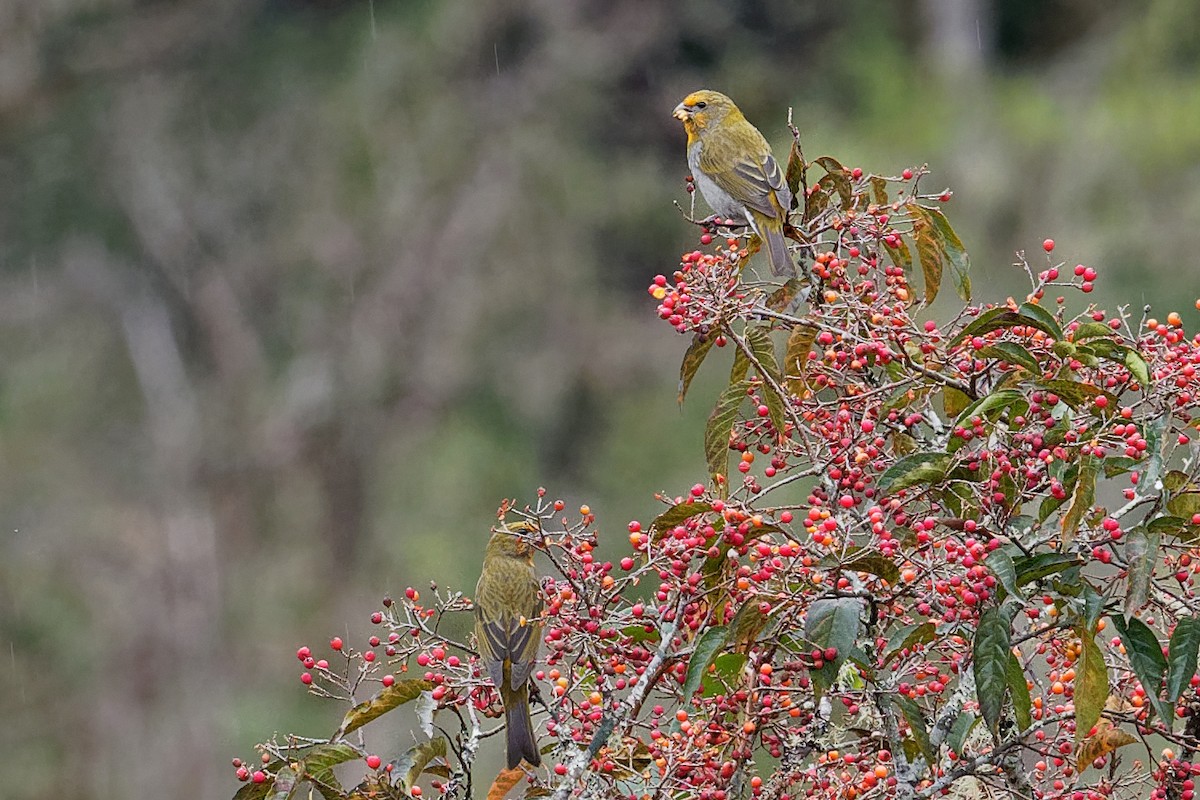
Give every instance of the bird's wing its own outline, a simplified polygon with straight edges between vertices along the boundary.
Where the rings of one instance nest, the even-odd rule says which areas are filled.
[[[484,664],[495,685],[499,688],[504,682],[504,663],[511,664],[509,678],[511,688],[518,689],[525,685],[531,675],[540,641],[541,623],[530,620],[541,615],[543,604],[538,594],[538,584],[531,579],[527,585],[515,586],[509,589],[519,595],[498,603],[476,602],[476,625],[478,644]],[[521,607],[531,609],[523,624],[520,616],[506,611],[490,616],[483,611],[485,606],[492,607],[498,605],[503,608]]]
[[[751,209],[770,217],[779,217],[785,215],[790,207],[792,196],[787,186],[783,173],[773,155],[768,152],[760,159],[742,157],[729,161],[718,156],[710,160],[705,158],[706,153],[701,153],[701,167],[721,189]]]

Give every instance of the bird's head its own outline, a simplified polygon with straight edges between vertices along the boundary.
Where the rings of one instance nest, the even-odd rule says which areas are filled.
[[[539,536],[538,529],[534,524],[528,521],[523,520],[515,523],[509,523],[502,527],[494,530],[487,546],[488,555],[497,555],[528,560],[532,560],[533,541]]]
[[[731,113],[741,114],[730,98],[723,94],[710,90],[699,90],[688,95],[674,109],[673,116],[682,121],[689,136],[698,135],[706,129],[718,123]]]

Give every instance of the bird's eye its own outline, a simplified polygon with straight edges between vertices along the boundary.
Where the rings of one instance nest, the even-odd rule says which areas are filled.
[[[706,108],[707,104],[706,102],[702,101],[701,101],[696,104],[697,108],[701,109]]]

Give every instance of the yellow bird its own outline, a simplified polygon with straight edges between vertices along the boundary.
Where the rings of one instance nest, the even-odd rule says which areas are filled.
[[[746,223],[764,241],[772,270],[776,276],[795,276],[795,267],[788,252],[783,232],[792,200],[792,194],[765,138],[743,115],[729,97],[711,90],[701,90],[689,94],[674,110],[674,116],[682,121],[687,135],[687,159],[695,181],[706,201],[720,217]]]
[[[543,625],[539,619],[543,608],[539,583],[534,572],[532,544],[527,536],[537,530],[530,522],[512,523],[491,536],[486,549],[480,578],[475,591],[475,631],[482,662],[501,696],[506,715],[507,767],[513,770],[524,760],[535,766],[541,761],[533,732],[529,706],[529,681],[537,657]]]

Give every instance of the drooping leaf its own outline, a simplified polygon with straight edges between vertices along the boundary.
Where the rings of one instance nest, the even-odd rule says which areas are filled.
[[[1017,657],[1010,649],[1007,667],[1007,683],[1013,701],[1014,715],[1020,731],[1027,730],[1032,724],[1032,701],[1024,670]]]
[[[300,778],[290,765],[281,765],[274,775],[271,791],[268,796],[272,800],[291,800],[300,786]]]
[[[853,192],[847,172],[840,162],[830,156],[822,156],[811,162],[819,165],[828,172],[820,181],[821,185],[832,184],[841,201],[843,211],[851,207],[853,200]]]
[[[1031,327],[1041,330],[1057,341],[1063,338],[1062,330],[1052,315],[1040,306],[1026,302],[1015,311],[1002,307],[991,309],[982,313],[963,328],[951,341],[949,346],[953,347],[968,338],[982,335],[991,331],[1003,328],[1011,328],[1020,326]]]
[[[788,400],[772,387],[782,387],[782,380],[772,341],[767,329],[759,327],[748,327],[745,332],[745,339],[762,372],[763,382],[758,392],[768,409],[770,419],[778,437],[782,436],[785,429],[785,405]]]
[[[683,696],[688,699],[698,690],[705,673],[713,661],[726,645],[729,637],[729,628],[725,626],[716,626],[705,631],[696,642],[689,660],[683,691]]]
[[[502,769],[493,781],[487,792],[487,800],[503,800],[514,787],[518,785],[525,776],[525,770],[519,766],[512,769]]]
[[[881,206],[889,205],[890,201],[888,190],[888,181],[883,177],[872,175],[869,179],[872,189],[872,194],[874,202]]]
[[[954,387],[946,386],[943,390],[943,407],[947,415],[951,417],[957,417],[966,408],[971,405],[972,401],[970,397],[965,393]]]
[[[1077,771],[1081,773],[1086,769],[1098,758],[1126,745],[1135,743],[1139,740],[1131,734],[1113,727],[1111,722],[1106,719],[1101,719],[1096,726],[1096,734],[1083,740],[1080,744],[1078,750]]]
[[[924,208],[925,215],[932,225],[938,237],[945,262],[951,267],[956,293],[963,302],[969,302],[972,295],[969,273],[970,269],[970,261],[969,256],[962,242],[940,209],[934,208]]]
[[[318,783],[323,795],[325,790],[342,791],[342,787],[333,772],[333,767],[358,759],[362,756],[356,749],[345,743],[330,743],[319,745],[306,752],[303,762],[305,771],[310,779]]]
[[[901,711],[912,732],[912,736],[925,759],[928,764],[934,764],[936,760],[936,753],[931,744],[927,724],[919,707],[915,701],[905,695],[895,693],[888,695],[888,700]]]
[[[989,730],[996,735],[1007,687],[1008,660],[1011,647],[1010,621],[996,607],[985,610],[980,618],[973,646],[973,669],[976,686],[976,695],[981,715]]]
[[[797,395],[803,392],[805,375],[810,352],[819,332],[817,326],[797,325],[792,329],[787,341],[784,362],[784,374],[789,378],[787,387],[790,392]]]
[[[736,348],[730,374],[729,386],[743,382],[747,378],[751,364],[749,358],[742,349]]]
[[[668,531],[692,518],[701,514],[712,512],[713,508],[710,504],[703,502],[690,502],[686,501],[672,506],[657,516],[650,526],[652,531],[663,532]]]
[[[1097,397],[1105,396],[1109,399],[1110,407],[1116,408],[1116,398],[1112,395],[1097,387],[1067,379],[1058,379],[1038,382],[1040,387],[1059,396],[1060,399],[1073,409],[1078,410],[1090,407]]]
[[[1042,372],[1041,364],[1026,348],[1014,342],[1002,341],[985,347],[976,352],[976,355],[982,358],[992,358],[1004,361],[1020,366],[1035,376],[1040,376]]]
[[[1147,602],[1150,583],[1156,563],[1159,544],[1159,533],[1142,526],[1138,526],[1128,533],[1124,553],[1129,566],[1128,571],[1128,582],[1125,605],[1126,614],[1131,613],[1141,608]]]
[[[1082,647],[1077,666],[1074,698],[1076,722],[1076,740],[1079,741],[1089,735],[1092,728],[1100,718],[1102,711],[1109,696],[1109,684],[1107,668],[1101,651],[1095,641],[1094,632],[1080,627],[1076,632],[1080,638]]]
[[[1166,507],[1171,514],[1183,519],[1187,523],[1196,513],[1200,513],[1200,491],[1187,491],[1176,494],[1167,501]]]
[[[1060,572],[1078,564],[1079,560],[1075,556],[1059,553],[1042,553],[1029,557],[1025,557],[1014,560],[1016,571],[1016,586],[1022,586],[1031,582]]]
[[[1147,697],[1163,722],[1169,726],[1173,718],[1161,699],[1160,695],[1167,667],[1167,659],[1163,656],[1160,644],[1153,630],[1136,617],[1126,619],[1120,614],[1115,614],[1111,618],[1124,645],[1134,673],[1142,684]]]
[[[696,334],[686,352],[680,367],[680,374],[677,400],[678,404],[682,405],[693,378],[711,349],[716,337],[712,335]]]
[[[1149,368],[1147,364],[1140,354],[1136,350],[1130,349],[1126,351],[1124,358],[1124,364],[1129,369],[1130,373],[1138,382],[1143,388],[1148,386],[1150,382]]]
[[[910,250],[904,238],[898,235],[895,238],[896,244],[893,246],[884,241],[883,245],[894,265],[903,270],[906,274],[912,272],[913,262],[913,258]]]
[[[1012,557],[1006,550],[998,549],[989,554],[983,562],[994,575],[1001,585],[1010,595],[1020,598],[1024,597],[1018,586],[1016,568]]]
[[[746,397],[746,383],[741,382],[731,385],[722,393],[708,419],[705,432],[705,450],[706,460],[710,474],[724,476],[728,475],[728,458],[730,438],[734,424],[738,417],[739,408]]]
[[[1168,670],[1166,682],[1166,701],[1172,704],[1176,702],[1196,672],[1198,652],[1200,652],[1200,617],[1193,615],[1183,617],[1178,621],[1169,641],[1168,650]]]
[[[876,483],[879,494],[884,495],[923,483],[931,483],[939,481],[944,478],[952,458],[949,454],[942,452],[921,452],[902,457],[886,470]]]
[[[434,759],[446,757],[447,749],[447,740],[441,736],[431,740],[417,744],[411,747],[402,755],[393,761],[393,775],[400,775],[400,785],[408,794],[421,775]]]
[[[1028,404],[1024,396],[1020,391],[1013,389],[1002,389],[988,394],[971,403],[959,413],[955,419],[955,426],[970,427],[970,420],[976,417],[991,419],[997,417],[1006,409],[1023,404]]]
[[[346,713],[334,739],[339,739],[388,712],[419,697],[423,691],[432,691],[433,685],[430,681],[420,680],[400,680],[391,686],[383,688],[374,698],[356,705]]]
[[[855,646],[860,631],[863,600],[853,597],[837,597],[815,600],[809,608],[805,622],[805,638],[822,649],[836,648],[837,656],[834,660],[826,662],[822,669],[811,671],[815,694],[819,696],[832,685],[842,664]]]
[[[1094,503],[1096,482],[1099,471],[1099,461],[1093,454],[1080,456],[1078,475],[1070,504],[1061,521],[1061,541],[1064,548],[1070,545],[1084,518]]]
[[[921,206],[913,206],[913,235],[924,278],[925,294],[925,303],[932,303],[940,289],[944,267],[944,253],[942,244],[932,223]]]
[[[274,780],[269,778],[262,783],[246,783],[235,794],[233,800],[265,800],[274,789]],[[279,759],[275,759],[261,768],[268,776],[275,775],[282,769],[286,769],[290,772],[287,763]]]
[[[870,553],[855,556],[842,564],[844,569],[860,572],[866,572],[877,576],[894,585],[899,579],[899,569],[893,560],[876,553]]]
[[[933,622],[927,621],[922,623],[912,624],[896,629],[890,637],[884,650],[883,659],[885,665],[905,650],[917,645],[933,641],[936,635],[936,627]]]
[[[963,747],[970,732],[979,721],[979,717],[967,711],[962,711],[956,718],[946,739],[946,744],[949,749],[960,755],[962,754]]]
[[[1077,343],[1089,339],[1099,337],[1108,337],[1113,334],[1113,330],[1105,323],[1092,321],[1088,321],[1080,324],[1071,334],[1071,341]]]

